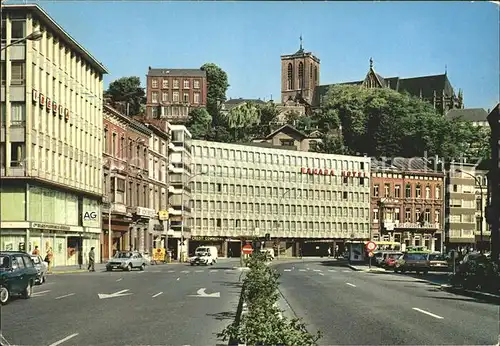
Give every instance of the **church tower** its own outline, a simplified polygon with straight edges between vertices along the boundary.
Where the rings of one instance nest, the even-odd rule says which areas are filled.
[[[292,102],[293,103],[297,102],[304,103],[308,105],[312,105],[315,87],[319,85],[320,64],[320,60],[311,53],[303,50],[302,35],[300,38],[300,47],[298,51],[291,55],[281,55],[281,102],[284,104]]]

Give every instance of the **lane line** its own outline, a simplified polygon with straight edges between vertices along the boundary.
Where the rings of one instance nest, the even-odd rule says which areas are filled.
[[[180,280],[180,277],[179,277],[175,280],[178,281]]]
[[[299,269],[300,272],[305,272],[307,270],[305,269]]]
[[[204,270],[195,270],[196,273],[200,273],[204,272]]]
[[[292,270],[290,269],[284,269],[285,272],[290,272]]]
[[[0,339],[1,345],[10,346],[12,345],[6,340],[4,336],[0,333]]]
[[[218,270],[210,270],[211,274],[212,273],[218,272]]]
[[[170,270],[166,272],[170,273],[174,273],[176,271],[172,270]]]
[[[182,273],[188,273],[191,271],[185,270],[183,271],[180,272]]]
[[[439,319],[444,319],[444,317],[434,314],[425,310],[424,310],[417,308],[413,307],[415,308],[411,308],[414,310],[422,313],[433,317]]]
[[[75,293],[71,293],[69,294],[63,295],[55,298],[56,300],[61,299],[67,297],[69,297],[75,295]]]
[[[315,269],[312,271],[317,272],[321,272],[321,270],[319,269]]]
[[[327,270],[330,272],[336,272],[336,270],[332,269]]]
[[[120,278],[115,281],[118,282],[124,279],[122,278]]]
[[[164,293],[162,292],[160,292],[152,296],[152,298],[158,297],[160,295]]]
[[[32,294],[32,298],[34,296],[42,295],[46,293],[50,292],[50,290],[46,290],[44,291],[35,292]]]
[[[319,275],[324,276],[324,274],[322,273],[318,273]]]
[[[76,333],[73,333],[75,334],[72,334],[64,338],[49,345],[50,346],[56,346],[61,344],[65,342],[78,335],[80,334]]]
[[[342,270],[342,272],[347,273],[348,272],[352,272],[352,270]]]
[[[348,283],[347,281],[346,285],[348,285],[352,287],[356,287],[357,286],[351,283]]]

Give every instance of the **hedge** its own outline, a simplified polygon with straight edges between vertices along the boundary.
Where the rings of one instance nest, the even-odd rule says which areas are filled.
[[[257,253],[250,257],[247,263],[250,269],[243,282],[240,304],[246,307],[245,311],[220,333],[218,337],[236,344],[255,345],[314,346],[322,336],[319,331],[314,335],[309,333],[300,319],[289,319],[283,316],[278,306],[278,302],[280,294],[278,290],[278,282],[279,274],[265,263],[265,255]],[[240,305],[239,312],[242,310]]]

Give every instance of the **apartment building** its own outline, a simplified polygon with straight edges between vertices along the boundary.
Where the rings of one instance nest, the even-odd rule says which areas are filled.
[[[475,186],[476,208],[475,217],[476,221],[475,234],[475,238],[478,249],[490,250],[491,231],[486,219],[485,214],[485,210],[488,204],[488,172],[483,170],[475,170]]]
[[[102,169],[102,136],[103,128],[102,113],[103,75],[107,73],[106,68],[78,43],[39,6],[23,4],[2,4],[2,47],[37,31],[43,35],[39,41],[25,41],[8,47],[1,52],[1,126],[0,153],[1,192],[0,225],[0,249],[30,251],[37,245],[44,255],[50,248],[53,252],[53,265],[76,265],[79,251],[88,252],[93,245],[98,253],[101,229]]]
[[[189,113],[193,108],[201,107],[205,107],[207,102],[207,79],[206,72],[200,69],[181,69],[153,68],[149,67],[147,78],[146,96],[147,100],[147,114],[148,118],[163,118],[172,123],[183,123],[187,121]]]
[[[103,179],[104,187],[103,191],[106,196],[104,200],[103,219],[102,226],[103,230],[101,242],[103,254],[103,258],[110,258],[116,251],[134,249],[144,251],[144,246],[147,242],[150,225],[150,220],[156,217],[155,211],[150,207],[149,156],[149,145],[152,131],[142,124],[124,115],[109,105],[105,105],[103,115],[104,121],[103,156],[104,160],[103,165],[104,172]],[[111,219],[111,235],[109,232]]]
[[[476,205],[476,197],[475,164],[453,162],[449,164],[447,171],[446,197],[446,246],[448,251],[452,249],[461,250],[468,250],[476,247],[476,242],[475,233],[477,224],[476,215],[477,208]]]
[[[327,255],[327,248],[337,243],[341,246],[347,240],[365,240],[369,238],[370,174],[370,158],[364,157],[333,155],[300,151],[291,147],[264,147],[257,143],[245,145],[193,140],[194,164],[195,168],[191,184],[193,209],[190,248],[191,252],[197,245],[214,245],[218,247],[221,255],[231,254],[235,256],[240,255],[241,239],[255,236],[264,237],[268,232],[273,240],[265,245],[273,248],[280,256],[313,255]]]
[[[192,230],[190,220],[191,210],[190,200],[192,199],[191,192],[190,183],[195,177],[192,172],[191,168],[192,162],[192,136],[185,126],[181,125],[170,125],[169,160],[168,172],[169,178],[169,184],[168,188],[169,194],[169,221],[170,227],[168,233],[168,249],[172,251],[174,259],[186,260],[188,245]]]
[[[371,239],[375,241],[383,241],[401,243],[402,251],[411,246],[423,246],[432,251],[442,251],[444,238],[444,173],[430,170],[424,160],[420,158],[395,158],[391,160],[372,159],[371,172],[372,191],[371,196]]]

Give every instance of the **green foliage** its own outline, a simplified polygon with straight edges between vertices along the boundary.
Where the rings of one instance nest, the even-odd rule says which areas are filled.
[[[242,298],[248,309],[248,313],[244,314],[239,322],[235,321],[217,335],[225,340],[237,340],[248,345],[275,345],[298,346],[308,346],[316,345],[321,336],[319,331],[316,335],[311,335],[306,329],[304,324],[298,319],[294,319],[290,320],[282,316],[277,304],[279,298],[278,283],[279,274],[273,269],[266,265],[265,260],[265,254],[260,253],[256,253],[248,260],[249,271],[243,282],[242,294]]]
[[[212,118],[205,108],[193,108],[189,114],[189,119],[186,125],[191,133],[194,139],[203,139],[208,136],[212,129]]]
[[[201,68],[201,70],[205,71],[207,75],[207,109],[208,113],[212,116],[214,122],[214,126],[220,125],[219,120],[220,103],[221,104],[226,101],[226,93],[229,86],[228,79],[226,72],[222,70],[219,66],[213,63],[205,63]]]
[[[129,115],[139,115],[144,109],[145,101],[145,94],[144,89],[141,85],[140,78],[136,76],[132,76],[128,77],[122,77],[110,83],[108,89],[105,93],[105,97],[109,98],[113,107],[119,109],[125,113],[127,105],[128,103],[129,111]]]

